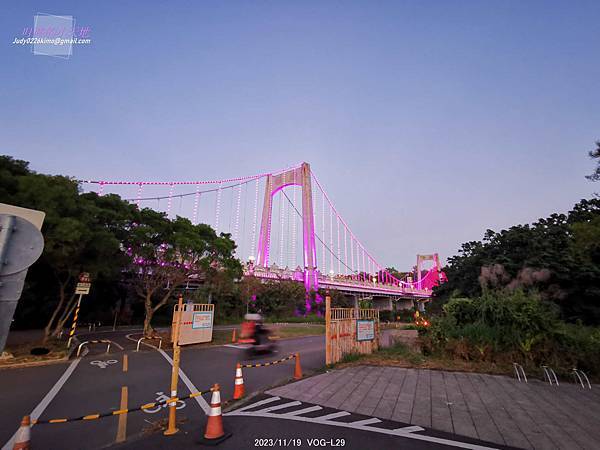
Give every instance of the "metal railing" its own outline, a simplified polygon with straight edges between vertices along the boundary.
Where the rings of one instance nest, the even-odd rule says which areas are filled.
[[[141,337],[137,342],[136,352],[139,352],[140,345],[142,340],[147,339],[147,340],[154,339],[159,339],[159,342],[158,349],[161,349],[163,339],[161,338],[163,337]]]
[[[554,385],[559,386],[559,383],[556,374],[552,368],[546,365],[542,365],[543,372],[544,376],[544,381],[548,381],[550,385]]]
[[[582,388],[592,389],[591,384],[587,376],[583,371],[573,367],[572,371],[574,378],[581,384]],[[585,379],[585,384],[584,382]]]
[[[81,350],[84,346],[88,344],[105,343],[107,344],[107,348],[106,353],[109,353],[111,345],[114,345],[123,350],[123,347],[116,343],[109,340],[101,339],[103,340],[95,340],[85,341],[81,343],[78,347],[77,352],[77,357],[79,357],[81,352]]]
[[[525,381],[523,382],[528,383],[527,377],[523,368],[523,366],[517,363],[513,363],[513,368],[515,372],[517,378],[519,382]]]

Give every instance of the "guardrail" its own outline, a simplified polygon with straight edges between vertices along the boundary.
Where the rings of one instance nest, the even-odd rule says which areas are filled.
[[[136,352],[139,352],[140,345],[142,340],[147,339],[159,339],[159,342],[158,349],[161,349],[163,339],[161,338],[163,337],[144,337],[144,336],[138,340],[137,343]]]

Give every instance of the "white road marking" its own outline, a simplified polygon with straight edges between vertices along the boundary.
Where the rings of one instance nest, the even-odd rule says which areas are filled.
[[[379,419],[375,418],[370,418],[366,419],[353,422],[350,423],[353,425],[366,425],[378,423],[383,422]]]
[[[362,430],[428,442],[455,447],[474,450],[497,450],[496,448],[485,446],[420,434],[415,434],[416,431],[425,431],[421,427],[409,426],[396,429],[388,429],[365,425],[365,423],[376,423],[372,420],[381,421],[374,418],[350,423],[327,420],[336,417],[341,417],[350,414],[344,411],[319,417],[306,417],[290,414],[279,414],[270,412],[256,411],[246,411],[249,409],[281,399],[278,397],[273,397],[255,403],[234,411],[224,414],[224,416],[233,416],[262,417],[266,418],[290,420]]]
[[[419,426],[405,426],[407,427],[403,427],[395,429],[394,431],[401,431],[405,433],[409,433],[421,431],[425,431],[423,430],[425,429]]]
[[[226,347],[240,349],[246,349],[251,347],[251,345],[249,344],[226,344],[222,346]]]
[[[323,416],[320,417],[321,420],[329,420],[334,419],[339,417],[343,417],[349,415],[350,415],[350,413],[345,411],[339,411],[334,413],[333,413]]]
[[[287,415],[299,415],[315,411],[321,410],[323,408],[320,406],[313,406],[305,408],[288,413],[284,413]]]
[[[30,414],[31,419],[34,420],[38,419],[69,378],[81,360],[80,358],[73,360],[67,369],[41,401]],[[18,429],[9,440],[2,448],[2,450],[11,450],[14,444],[14,440],[18,431]]]
[[[322,416],[318,418],[322,420],[327,420],[336,419],[339,417],[349,416],[351,414],[347,411],[339,411],[335,413],[327,414],[326,416]]]
[[[90,365],[96,366],[102,369],[104,369],[108,366],[114,364],[115,364],[119,361],[112,359],[110,360],[103,361],[99,360],[95,360],[90,362]]]
[[[288,407],[297,406],[301,405],[302,403],[298,401],[294,401],[290,402],[265,408],[259,411],[262,412],[269,412],[281,409],[284,409]]]
[[[179,372],[179,376],[184,383],[192,393],[199,391],[183,371],[180,367]],[[207,415],[210,411],[210,406],[202,396],[198,396],[194,398],[199,405],[204,411]],[[168,361],[171,366],[173,366],[173,361],[171,357],[161,349],[156,350]]]
[[[247,406],[241,408],[236,410],[237,412],[241,412],[246,410],[249,409],[260,406],[264,404],[270,403],[275,401],[280,400],[280,397],[275,396],[277,397],[271,397],[257,402]]]

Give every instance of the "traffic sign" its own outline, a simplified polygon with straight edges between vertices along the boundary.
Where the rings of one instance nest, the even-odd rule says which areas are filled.
[[[91,281],[90,274],[86,272],[82,272],[79,276],[79,282],[78,282],[76,287],[75,294],[88,295],[91,287]]]
[[[88,295],[90,290],[91,284],[92,283],[77,283],[75,294]]]

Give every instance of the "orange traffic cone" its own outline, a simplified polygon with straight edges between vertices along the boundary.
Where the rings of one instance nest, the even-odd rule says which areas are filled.
[[[297,380],[302,378],[302,372],[300,362],[300,357],[299,353],[296,353],[295,356],[295,362],[294,379],[296,379]]]
[[[245,391],[244,383],[242,373],[242,368],[240,364],[241,363],[237,363],[235,375],[235,380],[234,393],[233,400],[237,400],[241,399],[244,395]]]
[[[30,429],[31,425],[30,416],[27,415],[23,417],[20,427],[17,432],[15,438],[14,443],[13,450],[26,450],[30,449]]]
[[[217,383],[211,388],[212,394],[210,405],[210,410],[208,414],[208,419],[203,439],[201,437],[201,443],[214,445],[219,443],[231,436],[231,433],[225,433],[223,426],[221,404],[220,387]]]
[[[232,334],[232,338],[231,342],[234,343],[236,342],[236,330],[234,327]]]

